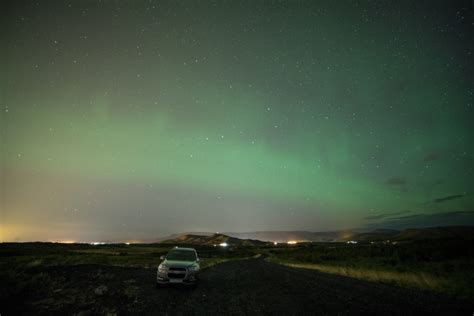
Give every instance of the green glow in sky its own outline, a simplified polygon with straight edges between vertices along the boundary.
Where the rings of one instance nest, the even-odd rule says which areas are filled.
[[[2,158],[2,240],[101,240],[151,238],[182,231],[325,230],[365,227],[396,227],[473,223],[473,161],[472,44],[465,39],[473,37],[468,16],[473,14],[461,3],[437,4],[427,9],[409,2],[377,4],[284,2],[280,4],[244,1],[224,4],[170,2],[117,4],[93,2],[23,4],[10,8],[6,19],[9,31],[1,66],[2,102],[1,122]]]

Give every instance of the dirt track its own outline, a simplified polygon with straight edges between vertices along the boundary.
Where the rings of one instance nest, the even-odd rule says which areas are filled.
[[[185,314],[241,315],[248,314],[284,314],[296,315],[307,314],[352,315],[356,314],[399,315],[423,314],[438,315],[472,315],[474,311],[473,303],[456,301],[440,295],[326,274],[311,270],[290,268],[267,262],[262,259],[254,259],[223,263],[202,271],[200,285],[195,289],[179,287],[155,288],[155,269],[124,268],[87,265],[67,268],[48,268],[48,273],[63,280],[64,288],[53,292],[53,297],[40,300],[23,309],[23,313],[92,315],[99,314]],[[97,295],[93,290],[100,284],[106,285],[108,289],[104,295]]]

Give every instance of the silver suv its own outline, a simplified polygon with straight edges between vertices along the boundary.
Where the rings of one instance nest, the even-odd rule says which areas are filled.
[[[199,259],[196,250],[193,248],[184,248],[176,247],[170,250],[166,256],[161,256],[162,262],[158,267],[157,274],[157,286],[167,284],[176,283],[196,285],[199,271],[200,270]]]

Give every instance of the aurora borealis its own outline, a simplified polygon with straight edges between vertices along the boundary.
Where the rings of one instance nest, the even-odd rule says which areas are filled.
[[[11,1],[2,12],[1,101],[1,241],[52,240],[96,241],[146,239],[183,231],[330,230],[362,227],[395,227],[464,224],[474,224],[473,79],[472,1],[230,1]]]

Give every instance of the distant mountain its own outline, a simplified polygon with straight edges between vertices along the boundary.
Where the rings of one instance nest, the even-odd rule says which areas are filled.
[[[398,240],[402,241],[409,240],[422,240],[445,239],[474,239],[474,226],[448,226],[446,227],[439,227],[423,228],[407,229],[394,236],[394,240]]]
[[[176,239],[186,235],[206,236],[210,236],[214,234],[215,233],[207,232],[184,232],[182,233],[178,233],[169,235],[164,237],[156,238],[155,237],[154,242],[158,242],[159,243],[164,241]]]
[[[388,229],[379,229],[368,232],[358,233],[351,236],[348,236],[338,241],[347,241],[352,240],[362,242],[379,241],[386,240],[390,240],[392,239],[399,234],[400,234],[400,231],[396,230]]]
[[[247,239],[242,239],[228,236],[228,235],[221,234],[215,233],[217,234],[207,235],[184,234],[177,236],[174,238],[161,241],[161,243],[167,244],[198,245],[219,245],[223,243],[232,246],[257,246],[264,245],[267,243],[259,240]]]
[[[230,236],[240,238],[248,238],[268,241],[285,242],[293,240],[300,242],[343,242],[352,240],[361,242],[382,241],[386,240],[399,241],[417,240],[438,239],[474,239],[474,226],[447,226],[445,227],[417,228],[407,229],[401,231],[392,229],[378,229],[370,231],[347,230],[341,231],[320,232],[298,231],[267,231],[239,233],[225,233]]]
[[[378,229],[370,231],[354,230],[329,231],[325,232],[295,231],[266,231],[246,232],[242,233],[236,232],[221,233],[201,232],[197,232],[178,234],[173,234],[165,237],[150,239],[145,239],[130,241],[134,243],[157,243],[180,244],[196,244],[211,245],[223,243],[239,245],[262,245],[268,242],[276,242],[285,243],[289,241],[306,242],[344,242],[352,240],[361,242],[382,241],[388,240],[395,241],[425,240],[436,239],[470,239],[474,240],[474,226],[448,226],[444,227],[416,228],[405,229],[401,231],[392,229]],[[126,242],[116,240],[112,242]]]
[[[474,226],[447,226],[445,227],[413,228],[407,229],[400,231],[388,229],[381,229],[357,234],[340,241],[345,241],[352,240],[361,242],[378,241],[390,240],[393,241],[403,241],[426,240],[455,239],[474,239]]]
[[[286,242],[290,241],[309,242],[333,242],[342,240],[354,235],[357,232],[350,230],[346,230],[342,231],[315,232],[303,231],[266,231],[248,232],[240,233],[232,232],[224,233],[230,236],[238,238],[243,238],[256,239],[265,241],[276,242]]]

